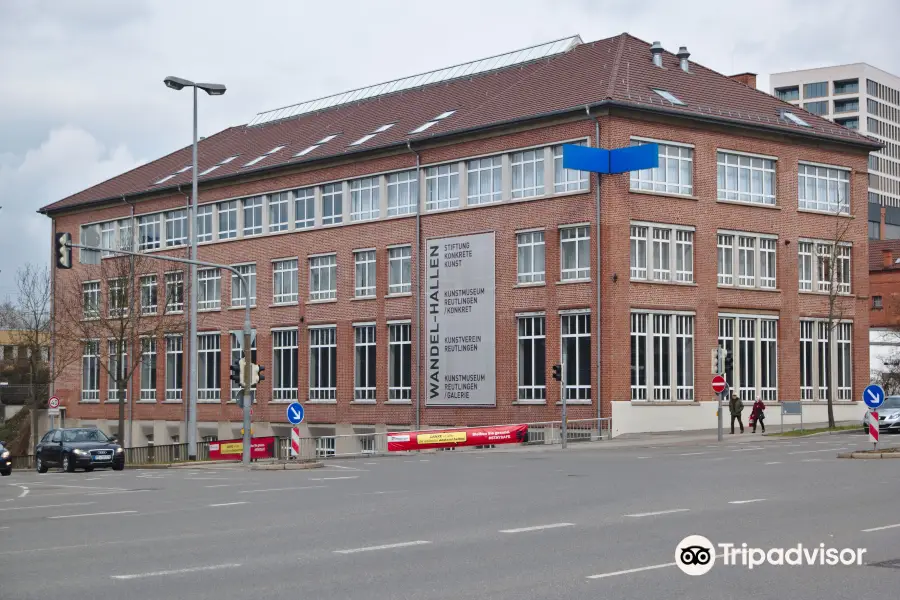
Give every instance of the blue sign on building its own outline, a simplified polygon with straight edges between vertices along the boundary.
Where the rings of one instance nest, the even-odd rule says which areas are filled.
[[[563,149],[563,167],[569,169],[593,172],[604,174],[615,174],[658,167],[658,144],[646,144],[635,146],[630,146],[610,150],[570,144],[564,144]]]

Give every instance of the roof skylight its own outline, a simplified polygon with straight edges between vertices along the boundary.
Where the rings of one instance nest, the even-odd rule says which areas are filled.
[[[437,116],[434,120],[441,120],[446,118],[450,116],[456,112],[456,110],[450,110],[444,112]]]
[[[374,132],[373,134],[368,134],[358,139],[350,144],[352,146],[360,145],[366,142],[375,137],[375,136]]]
[[[395,123],[388,123],[390,124],[383,125],[377,128],[373,133],[380,133],[385,131],[389,129],[394,126]]]
[[[234,155],[224,159],[218,163],[208,168],[200,173],[198,174],[201,176],[208,174],[214,171],[223,165],[227,164],[236,159],[238,155]]]
[[[278,146],[274,148],[266,153],[250,161],[243,166],[245,167],[252,166],[262,161],[268,156],[273,154],[279,151],[286,146]]]
[[[788,111],[782,111],[782,117],[793,122],[798,125],[806,127],[812,127],[805,120],[793,113]]]
[[[665,90],[660,89],[652,88],[653,91],[661,97],[671,103],[675,105],[685,105],[685,103],[671,93]]]
[[[192,165],[188,165],[177,171],[176,170],[176,174],[178,174],[186,172],[192,169]]]
[[[309,146],[306,148],[295,154],[294,157],[300,157],[305,155],[311,152],[320,146],[320,144],[316,144]]]
[[[316,144],[323,144],[328,142],[336,138],[338,134],[332,134],[326,136],[317,142]]]
[[[436,117],[431,120],[424,123],[418,127],[409,132],[411,134],[421,133],[434,125],[439,121],[444,119],[450,116],[456,112],[455,110],[450,110],[442,113]]]
[[[152,185],[158,185],[164,183],[169,180],[173,179],[176,175],[177,174],[171,174],[153,183],[155,184]]]

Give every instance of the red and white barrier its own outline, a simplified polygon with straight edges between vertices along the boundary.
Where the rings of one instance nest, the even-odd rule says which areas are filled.
[[[877,412],[873,410],[870,414],[868,421],[869,431],[869,439],[873,444],[877,444],[879,440],[879,417]]]
[[[298,457],[300,453],[300,431],[298,427],[291,428],[291,445],[290,449],[291,457]]]

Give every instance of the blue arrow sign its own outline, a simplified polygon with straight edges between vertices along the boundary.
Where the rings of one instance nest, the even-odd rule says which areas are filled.
[[[569,169],[601,173],[609,173],[609,157],[610,151],[605,149],[588,147],[580,145],[568,144],[563,144],[563,167]]]
[[[290,423],[294,425],[298,425],[303,421],[304,417],[304,409],[302,405],[298,402],[294,402],[287,407],[287,418]]]
[[[563,167],[569,169],[593,172],[604,174],[615,174],[658,167],[658,144],[646,144],[635,146],[631,146],[610,150],[570,144],[564,144],[563,149]]]
[[[882,387],[876,384],[871,384],[864,389],[863,396],[863,400],[868,407],[874,410],[880,407],[883,403],[885,399],[885,393]]]

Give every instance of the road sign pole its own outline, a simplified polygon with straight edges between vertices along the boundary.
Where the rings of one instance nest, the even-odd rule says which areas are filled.
[[[561,440],[562,450],[567,448],[567,397],[566,382],[566,362],[563,360],[562,365],[561,390],[562,397],[561,402]]]
[[[717,430],[717,438],[719,442],[723,441],[723,426],[722,403],[722,398],[723,394],[719,393],[716,397],[717,397],[717,415],[718,419]]]
[[[252,330],[249,315],[245,319],[243,335],[243,347],[245,359],[244,370],[244,374],[245,386],[243,390],[243,429],[242,452],[242,462],[245,466],[250,464],[251,448],[251,423],[252,391]],[[249,287],[244,287],[246,291],[245,301],[248,312],[250,303],[249,296]]]

